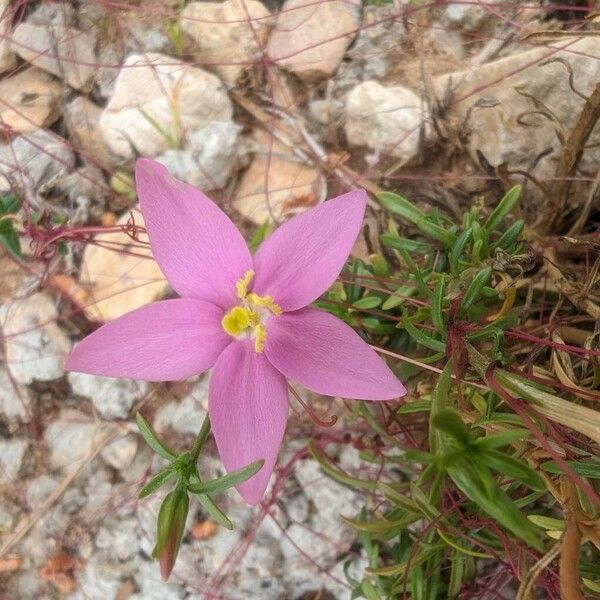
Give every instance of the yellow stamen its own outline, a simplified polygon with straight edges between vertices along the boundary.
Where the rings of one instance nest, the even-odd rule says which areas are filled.
[[[253,316],[254,314],[248,309],[241,306],[235,306],[224,316],[221,322],[223,329],[231,336],[236,337],[239,335],[252,324]]]
[[[255,326],[254,330],[255,334],[255,351],[258,353],[263,353],[266,339],[266,327],[262,323]]]
[[[244,299],[248,292],[248,288],[256,272],[250,269],[251,270],[247,270],[242,278],[236,282],[236,293],[239,299]]]
[[[282,310],[280,306],[274,302],[273,298],[269,295],[265,296],[260,296],[252,292],[246,296],[247,302],[257,307],[266,308],[271,311],[274,315],[278,316],[282,314]]]

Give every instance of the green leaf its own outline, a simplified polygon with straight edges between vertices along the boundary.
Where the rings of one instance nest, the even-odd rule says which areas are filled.
[[[522,185],[516,185],[510,189],[500,201],[496,207],[489,216],[484,225],[484,228],[489,232],[493,231],[496,227],[513,209],[519,200],[522,190]]]
[[[200,494],[195,496],[200,504],[201,504],[208,515],[212,520],[229,530],[234,530],[234,525],[230,520],[214,501],[207,495]]]
[[[430,309],[432,322],[437,332],[444,335],[446,332],[446,328],[443,317],[442,311],[442,307],[444,295],[444,289],[445,281],[441,277],[437,282],[431,298],[431,305]]]
[[[384,245],[393,249],[406,251],[418,254],[427,254],[433,251],[430,244],[425,242],[403,238],[402,238],[395,234],[382,234],[380,237],[381,241]]]
[[[270,233],[273,227],[267,219],[260,227],[259,226],[253,234],[248,244],[251,253],[254,253],[258,247],[266,238]]]
[[[545,490],[546,487],[541,477],[526,464],[511,456],[495,450],[487,450],[476,454],[477,460],[501,474],[518,480],[524,483],[534,490],[539,491]]]
[[[264,460],[258,460],[242,468],[210,481],[193,484],[188,484],[189,491],[195,494],[202,495],[221,491],[239,484],[248,479],[260,470],[264,463]]]
[[[446,344],[443,342],[434,338],[415,326],[411,321],[406,312],[403,315],[402,322],[398,324],[398,327],[403,327],[413,339],[423,346],[431,349],[437,352],[446,352]]]
[[[353,308],[362,309],[373,309],[377,307],[381,304],[381,298],[374,296],[366,296],[354,302],[352,305]]]
[[[467,444],[469,440],[469,432],[456,410],[449,408],[438,411],[431,419],[431,424],[436,428],[460,443]]]
[[[467,243],[472,235],[472,228],[469,228],[464,231],[460,235],[453,245],[449,255],[449,260],[451,271],[455,275],[459,273],[459,260],[462,254]]]
[[[434,223],[421,211],[408,200],[396,194],[389,192],[383,192],[376,195],[379,201],[389,211],[399,215],[408,221],[412,223],[426,235],[443,243],[448,246],[453,245],[456,239],[455,235],[448,231],[443,227]]]
[[[170,466],[158,472],[148,483],[143,486],[138,495],[139,499],[146,497],[150,495],[156,491],[165,483],[171,478],[177,474],[175,469],[171,466]]]
[[[136,415],[136,420],[140,433],[150,448],[158,455],[170,461],[173,461],[177,459],[177,455],[164,444],[160,440],[149,424],[139,412]]]
[[[503,249],[508,252],[513,251],[516,243],[523,234],[525,224],[523,220],[519,220],[514,223],[505,231],[497,242],[495,246]]]
[[[491,267],[487,267],[476,273],[471,281],[459,306],[458,314],[465,314],[479,298],[484,288],[490,280],[492,271]]]
[[[566,461],[567,464],[579,475],[593,479],[600,479],[600,462],[597,460],[592,460],[588,461]],[[552,474],[562,474],[563,472],[560,466],[553,461],[548,461],[540,465],[543,470]]]
[[[478,438],[471,444],[481,450],[489,450],[498,448],[521,441],[527,440],[530,436],[529,431],[524,429],[513,429],[497,434],[489,435]],[[477,424],[482,425],[482,422]]]
[[[447,466],[446,470],[448,474],[458,488],[483,511],[488,514],[516,536],[537,550],[542,551],[542,545],[538,530],[530,523],[508,495],[500,488],[488,470],[481,466],[476,467],[466,459],[460,459]]]

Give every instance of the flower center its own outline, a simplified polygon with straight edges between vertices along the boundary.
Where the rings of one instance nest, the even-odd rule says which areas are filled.
[[[254,340],[254,346],[257,353],[263,352],[267,334],[265,324],[266,320],[272,315],[279,316],[282,312],[281,307],[275,303],[271,296],[260,296],[248,290],[255,273],[249,269],[240,280],[236,282],[236,294],[241,302],[225,314],[221,322],[224,331],[237,339],[246,336]]]

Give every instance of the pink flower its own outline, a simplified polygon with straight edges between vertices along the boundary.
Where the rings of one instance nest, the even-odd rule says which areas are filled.
[[[385,400],[402,397],[407,391],[383,361],[354,330],[334,316],[308,306],[334,283],[360,230],[366,206],[366,192],[357,189],[292,218],[271,234],[252,257],[242,236],[226,215],[202,192],[171,177],[161,164],[142,158],[136,164],[136,188],[154,256],[179,298],[157,302],[133,311],[99,328],[80,342],[69,355],[67,369],[98,375],[156,381],[169,381],[188,378],[213,367],[209,388],[209,410],[211,425],[221,458],[228,472],[263,458],[265,463],[259,472],[236,488],[249,504],[260,502],[274,467],[286,426],[288,412],[287,377],[317,393],[354,399]]]

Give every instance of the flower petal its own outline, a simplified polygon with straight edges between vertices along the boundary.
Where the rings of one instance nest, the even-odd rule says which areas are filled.
[[[269,363],[264,354],[256,353],[251,342],[242,341],[232,343],[219,357],[212,372],[209,388],[209,413],[212,428],[220,456],[228,472],[239,469],[257,460],[264,459],[265,463],[253,477],[237,486],[237,490],[250,505],[260,502],[274,468],[286,426],[288,410],[287,385],[284,377]]]
[[[136,165],[136,188],[154,256],[172,287],[180,296],[200,298],[227,309],[236,302],[235,284],[252,266],[252,258],[242,235],[221,209],[199,190],[170,176],[166,168],[159,163],[148,159],[139,159]]]
[[[156,381],[169,381],[183,379],[199,374],[212,366],[219,355],[231,341],[231,337],[224,332],[220,323],[224,311],[213,304],[195,299],[182,298],[157,302],[133,311],[101,327],[78,343],[67,359],[66,369],[96,375]]]
[[[305,308],[297,311],[270,318],[267,324],[265,352],[270,362],[287,377],[318,393],[354,399],[375,400],[387,400],[405,396],[406,389],[385,363],[353,329],[331,314],[311,308]]]
[[[360,231],[366,205],[366,191],[356,190],[338,197],[294,217],[274,231],[259,247],[254,257],[256,276],[252,286],[253,291],[261,295],[271,295],[284,311],[292,311],[310,304],[332,285],[342,268]]]

